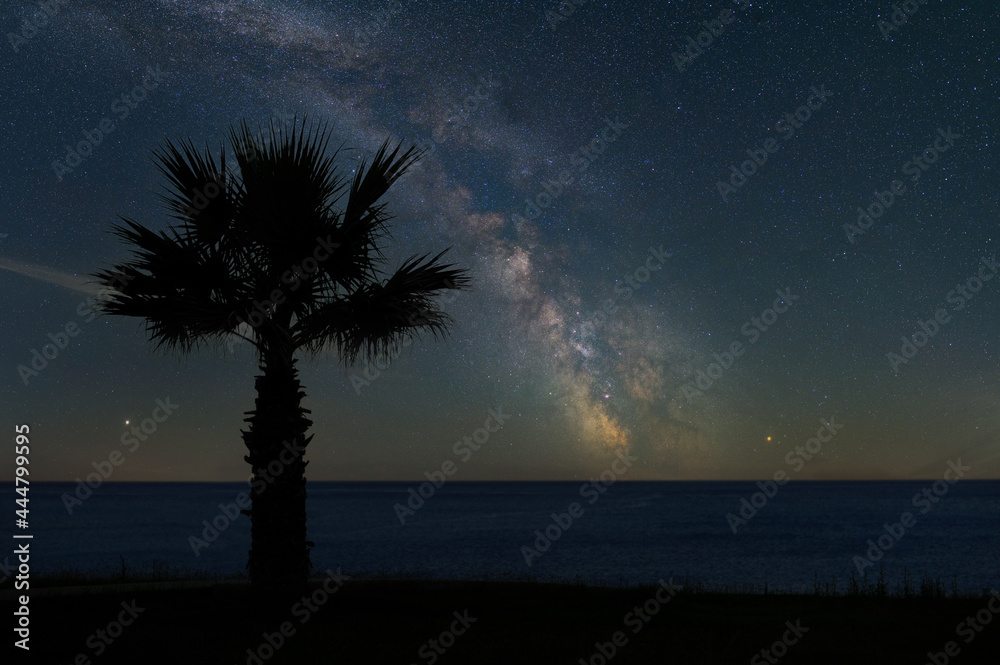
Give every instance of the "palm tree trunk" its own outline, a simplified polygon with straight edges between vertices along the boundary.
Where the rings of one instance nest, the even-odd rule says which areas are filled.
[[[247,565],[253,589],[265,594],[294,594],[305,590],[311,566],[309,548],[313,545],[306,540],[306,502],[304,449],[312,437],[305,435],[312,423],[305,415],[309,411],[301,407],[302,391],[291,350],[279,348],[263,352],[261,360],[261,374],[254,379],[257,393],[254,410],[248,412],[249,431],[241,431],[249,453],[244,459],[252,465],[251,510],[252,543]]]

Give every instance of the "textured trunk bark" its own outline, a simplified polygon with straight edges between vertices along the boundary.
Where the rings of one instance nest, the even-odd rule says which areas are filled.
[[[313,422],[304,415],[310,412],[300,406],[305,393],[301,389],[292,352],[285,348],[262,353],[261,374],[255,378],[256,393],[255,410],[247,412],[249,429],[241,432],[250,454],[244,458],[252,466],[251,509],[252,542],[247,566],[253,590],[270,595],[300,594],[306,587],[311,566],[309,549],[313,544],[306,539],[305,447],[311,439],[306,433]]]

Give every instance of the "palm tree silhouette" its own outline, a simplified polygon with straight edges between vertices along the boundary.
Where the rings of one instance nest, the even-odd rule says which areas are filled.
[[[239,176],[227,172],[225,144],[218,162],[207,148],[200,155],[190,139],[153,151],[154,162],[170,184],[160,198],[175,220],[166,231],[155,232],[126,217],[113,226],[113,233],[132,246],[131,260],[93,274],[103,286],[115,289],[100,305],[102,313],[143,318],[155,347],[189,352],[203,345],[222,345],[235,334],[254,345],[259,364],[254,411],[247,411],[249,427],[241,433],[249,453],[244,459],[252,466],[251,509],[252,542],[247,566],[254,590],[267,593],[304,590],[311,567],[306,531],[305,448],[312,438],[296,366],[296,351],[312,356],[333,351],[348,366],[360,358],[375,362],[388,358],[406,342],[424,333],[444,338],[452,319],[437,306],[436,295],[469,287],[468,271],[441,262],[442,254],[410,257],[386,279],[380,241],[389,237],[385,204],[376,203],[422,154],[412,147],[399,156],[400,144],[389,154],[386,140],[367,169],[363,159],[349,188],[334,162],[341,149],[327,156],[328,126],[293,122],[290,129],[272,124],[254,136],[245,121],[228,129]],[[333,209],[348,191],[343,210]]]

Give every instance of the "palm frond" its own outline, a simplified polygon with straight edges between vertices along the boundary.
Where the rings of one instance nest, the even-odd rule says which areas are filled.
[[[245,323],[254,326],[252,341],[261,352],[273,346],[317,352],[333,347],[349,364],[362,355],[373,358],[391,353],[405,339],[424,332],[443,337],[451,320],[440,308],[435,297],[446,290],[465,289],[470,282],[466,271],[440,261],[444,253],[410,257],[386,280],[381,270],[385,260],[380,246],[391,218],[380,198],[423,153],[415,148],[390,150],[386,140],[368,165],[363,159],[349,189],[335,162],[343,146],[328,154],[331,133],[326,123],[312,124],[296,119],[288,129],[274,124],[254,134],[245,121],[230,128],[228,138],[238,173],[228,172],[225,144],[218,159],[206,148],[200,152],[190,139],[166,143],[152,154],[167,183],[160,199],[176,222],[157,232],[123,216],[111,231],[133,249],[130,259],[94,274],[97,280],[113,290],[100,307],[103,313],[143,318],[156,346],[189,350],[203,343],[222,343]],[[347,193],[343,212],[333,207]]]
[[[365,160],[361,161],[350,190],[342,221],[342,227],[347,245],[359,256],[369,257],[367,269],[372,277],[377,277],[377,266],[385,260],[378,241],[389,236],[385,223],[388,218],[380,213],[383,207],[375,205],[392,184],[402,176],[424,153],[413,146],[397,158],[401,145],[397,145],[391,153],[387,154],[389,143],[388,138],[380,147],[367,170]]]
[[[388,357],[407,339],[423,333],[431,333],[435,338],[444,336],[452,319],[440,309],[435,297],[444,291],[466,289],[471,284],[466,270],[438,262],[445,252],[432,256],[415,256],[406,260],[385,283],[372,282],[346,297],[326,304],[299,321],[295,330],[296,345],[317,353],[329,344],[335,348],[345,363],[352,364],[360,357],[376,360]]]
[[[113,226],[113,233],[133,246],[133,260],[94,274],[100,283],[115,290],[99,307],[101,313],[147,318],[147,330],[158,345],[187,349],[200,338],[221,338],[235,328],[238,322],[234,314],[246,309],[240,306],[247,300],[246,287],[231,274],[224,261],[216,255],[205,255],[197,245],[187,242],[176,233],[155,232],[127,218],[123,218],[124,223]]]
[[[225,236],[231,225],[233,207],[224,149],[218,164],[206,145],[204,154],[199,154],[189,138],[176,144],[169,141],[161,149],[153,151],[155,167],[164,175],[172,189],[167,188],[167,194],[158,195],[167,207],[175,212],[174,218],[181,221],[183,232],[207,244],[217,243]]]

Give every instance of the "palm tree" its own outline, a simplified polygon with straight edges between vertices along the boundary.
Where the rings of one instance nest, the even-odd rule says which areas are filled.
[[[239,175],[227,172],[225,144],[217,161],[207,148],[200,155],[190,139],[153,151],[154,162],[170,184],[160,197],[174,220],[166,231],[156,232],[124,216],[112,232],[132,246],[131,260],[93,274],[101,284],[115,290],[101,305],[102,313],[142,318],[155,347],[188,352],[204,345],[221,345],[234,334],[252,343],[259,362],[254,410],[247,412],[249,428],[242,433],[252,471],[250,511],[252,542],[247,565],[253,589],[264,592],[304,590],[311,567],[306,531],[305,448],[312,438],[296,366],[298,350],[310,356],[333,351],[347,366],[361,358],[374,362],[389,358],[406,342],[425,332],[436,338],[446,336],[451,318],[438,307],[436,295],[469,287],[468,271],[441,262],[442,254],[410,257],[388,277],[380,242],[389,236],[386,225],[391,218],[378,201],[422,154],[411,147],[399,156],[400,144],[389,154],[386,140],[367,169],[363,159],[349,188],[334,163],[340,149],[326,155],[330,134],[326,125],[300,126],[275,127],[252,134],[245,121],[228,131]],[[342,211],[333,208],[348,192]]]

